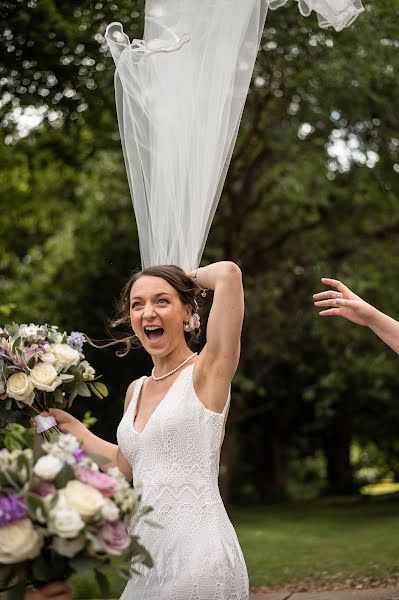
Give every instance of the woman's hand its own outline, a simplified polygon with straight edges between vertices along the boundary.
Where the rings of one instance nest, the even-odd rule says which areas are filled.
[[[58,429],[63,433],[68,433],[74,435],[77,439],[82,440],[84,439],[88,432],[88,430],[84,424],[67,412],[60,409],[53,408],[49,408],[48,412],[43,412],[42,415],[45,416],[53,416],[56,420]],[[36,424],[34,420],[35,419],[31,419],[32,426],[36,429]]]
[[[317,293],[313,295],[315,306],[320,308],[327,307],[332,307],[321,311],[319,316],[340,316],[362,326],[366,326],[370,327],[377,311],[374,307],[363,300],[341,282],[335,279],[323,278],[320,280],[325,284],[336,288],[336,290],[329,290]]]
[[[25,590],[24,600],[72,600],[72,594],[71,589],[67,582],[63,581],[57,581],[48,584],[38,589],[28,588]]]

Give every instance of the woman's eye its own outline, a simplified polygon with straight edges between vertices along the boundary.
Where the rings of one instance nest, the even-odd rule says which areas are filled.
[[[169,303],[169,302],[168,300],[164,298],[163,300],[162,298],[157,301],[160,302]]]
[[[135,302],[131,304],[131,307],[132,309],[137,307],[141,305],[140,304],[139,302]]]

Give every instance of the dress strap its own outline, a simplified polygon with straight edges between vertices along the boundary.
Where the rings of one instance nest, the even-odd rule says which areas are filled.
[[[231,397],[231,385],[229,388],[228,394],[223,410],[221,414],[224,415],[225,415],[230,405]]]

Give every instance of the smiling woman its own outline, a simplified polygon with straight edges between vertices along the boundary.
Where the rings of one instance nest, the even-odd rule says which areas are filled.
[[[135,531],[154,558],[153,569],[137,567],[138,571],[127,584],[121,600],[139,599],[182,600],[195,597],[201,600],[246,600],[248,596],[248,578],[245,562],[236,534],[225,509],[218,487],[219,459],[230,402],[230,386],[237,367],[240,353],[240,338],[244,312],[244,296],[240,269],[233,262],[218,262],[188,273],[175,266],[160,266],[148,268],[133,275],[122,292],[119,315],[114,324],[130,324],[134,338],[151,356],[154,366],[150,377],[144,376],[130,384],[126,394],[124,415],[117,430],[117,447],[95,436],[70,415],[53,409],[61,431],[75,433],[84,443],[85,450],[109,456],[111,462],[135,481],[143,481],[143,502],[154,507],[153,520],[162,525],[162,529],[154,531],[148,523],[139,524]],[[213,289],[214,295],[206,330],[206,344],[198,356],[189,347],[199,330],[196,295],[205,288]]]
[[[198,303],[196,298],[199,288],[187,274],[180,267],[170,265],[152,267],[136,272],[128,281],[122,291],[119,306],[119,314],[111,325],[115,326],[132,324],[133,334],[124,340],[127,345],[127,351],[130,344],[139,344],[145,347],[143,335],[138,335],[140,328],[139,324],[143,309],[147,313],[150,307],[169,307],[167,312],[161,308],[161,314],[167,319],[172,315],[176,319],[176,308],[179,304],[187,306],[185,315],[183,317],[185,342],[190,345],[197,340],[199,333],[199,320],[195,318],[191,321],[192,317],[198,313]],[[150,341],[156,341],[161,338],[165,330],[160,321],[151,320],[151,315],[142,332]],[[155,331],[159,328],[164,331]],[[151,329],[155,333],[150,333]]]

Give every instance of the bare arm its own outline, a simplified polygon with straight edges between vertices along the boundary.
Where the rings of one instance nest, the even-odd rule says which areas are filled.
[[[197,281],[200,286],[214,290],[214,297],[207,324],[206,343],[196,362],[193,383],[198,396],[206,407],[215,412],[222,412],[225,406],[231,382],[238,366],[240,351],[240,338],[244,313],[244,298],[241,272],[238,266],[231,262],[219,262],[197,269]]]
[[[323,278],[322,282],[337,289],[314,294],[315,306],[326,309],[319,313],[322,316],[340,316],[362,326],[368,327],[386,344],[399,354],[399,322],[379,310],[355,294],[339,280]]]
[[[95,435],[89,430],[77,419],[65,411],[58,409],[50,408],[48,412],[56,418],[58,427],[61,432],[72,434],[82,442],[85,452],[96,454],[109,458],[110,462],[104,465],[104,469],[115,465],[123,473],[128,480],[132,480],[133,474],[129,463],[122,453],[118,445],[110,443]],[[131,400],[133,394],[135,382],[132,382],[128,387],[125,398],[124,412],[125,412]]]

